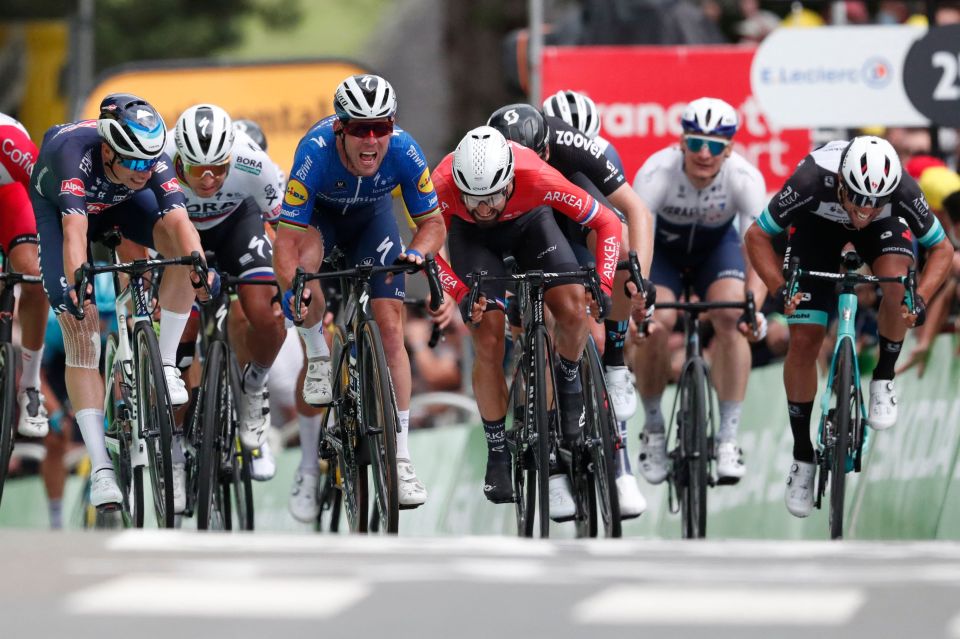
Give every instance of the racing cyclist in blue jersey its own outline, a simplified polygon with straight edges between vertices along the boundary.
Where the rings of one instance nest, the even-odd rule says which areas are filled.
[[[200,239],[185,210],[183,193],[164,149],[166,131],[160,114],[147,102],[130,94],[111,94],[101,102],[99,119],[54,126],[45,134],[31,179],[30,191],[40,242],[40,265],[44,288],[64,335],[66,359],[65,381],[72,408],[92,462],[91,505],[119,504],[122,498],[105,445],[103,404],[104,382],[99,371],[100,357],[99,316],[86,291],[76,291],[75,272],[88,258],[88,242],[104,230],[117,227],[126,239],[170,256],[187,255],[195,251],[203,254]],[[207,297],[189,266],[169,267],[160,287],[160,321],[159,348],[171,404],[183,405],[189,397],[175,365],[177,346],[196,294]],[[154,193],[158,208],[143,210],[132,199],[137,191],[147,188]],[[214,295],[219,288],[219,276],[211,269],[208,282]]]
[[[314,273],[334,247],[340,247],[351,263],[391,264],[399,260],[420,264],[425,254],[439,251],[446,234],[426,160],[414,138],[394,125],[397,103],[393,87],[382,77],[367,74],[348,77],[338,86],[334,98],[335,115],[317,122],[299,142],[286,188],[273,258],[276,277],[285,291],[282,305],[285,315],[292,320],[291,283],[297,266]],[[416,507],[426,502],[426,489],[416,476],[408,446],[409,407],[411,392],[411,369],[403,338],[402,301],[405,294],[404,276],[379,276],[372,279],[372,311],[382,331],[384,349],[396,394],[400,425],[397,444],[400,507]],[[323,335],[324,298],[318,282],[312,281],[304,297],[313,302],[300,308],[305,322],[298,330],[304,341],[308,362],[303,394],[306,402],[319,406],[333,401],[330,354]],[[393,213],[391,191],[398,185],[417,230],[409,247],[404,249]],[[293,491],[299,494],[315,495],[316,477],[297,471]]]
[[[767,196],[762,174],[731,147],[739,122],[737,112],[723,100],[706,97],[689,102],[681,116],[683,135],[679,146],[673,145],[652,155],[639,170],[634,181],[634,188],[656,217],[654,256],[650,277],[657,286],[656,300],[672,302],[680,297],[683,274],[690,276],[696,296],[705,301],[744,301],[746,290],[752,291],[756,299],[763,299],[766,292],[760,277],[747,268],[740,236],[761,213]],[[708,314],[715,331],[711,376],[718,394],[720,418],[716,447],[717,479],[720,484],[735,484],[746,472],[736,440],[751,363],[750,347],[744,337],[750,331],[739,310],[717,309]],[[666,340],[677,320],[676,310],[658,310],[649,336],[635,342],[633,367],[645,413],[645,423],[640,445],[640,470],[649,483],[661,483],[667,476],[665,425],[660,401],[669,376],[670,357]],[[746,336],[752,340],[762,339],[767,331],[764,317],[758,313],[758,332]],[[733,222],[737,218],[739,233]]]

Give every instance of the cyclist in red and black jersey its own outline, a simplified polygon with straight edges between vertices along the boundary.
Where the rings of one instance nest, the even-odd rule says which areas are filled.
[[[513,254],[521,268],[557,272],[578,270],[577,259],[553,218],[551,208],[597,232],[595,255],[603,293],[596,301],[600,318],[606,315],[611,306],[610,296],[620,250],[622,226],[616,215],[539,158],[534,151],[506,140],[498,130],[485,126],[469,131],[452,154],[443,159],[432,175],[448,234],[452,268],[439,259],[444,287],[459,304],[466,321],[471,322],[475,354],[473,386],[488,442],[488,459],[484,491],[488,500],[498,503],[513,501],[509,451],[505,445],[506,383],[502,367],[504,351],[504,284],[484,283],[478,303],[466,309],[468,288],[463,280],[469,272],[483,271],[491,275],[504,274],[503,256]],[[583,409],[578,369],[588,330],[584,287],[578,283],[553,282],[545,293],[545,301],[556,321],[555,338],[561,431],[567,441],[578,437]],[[550,517],[563,521],[573,516],[574,506],[565,474],[550,477]]]

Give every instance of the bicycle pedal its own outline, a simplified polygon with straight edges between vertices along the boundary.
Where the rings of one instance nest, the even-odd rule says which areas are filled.
[[[399,504],[398,509],[402,511],[405,510],[413,510],[418,508],[424,504],[408,504],[410,505]]]
[[[710,484],[713,485],[726,486],[731,485],[735,485],[739,483],[741,478],[735,477],[717,477],[715,484]]]

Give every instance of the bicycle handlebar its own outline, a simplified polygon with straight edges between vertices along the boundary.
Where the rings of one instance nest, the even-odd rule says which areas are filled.
[[[471,287],[467,298],[468,302],[467,308],[471,309],[478,300],[482,281],[501,282],[527,282],[535,286],[540,286],[557,279],[580,279],[590,291],[595,300],[600,300],[601,290],[600,280],[594,265],[591,264],[577,271],[559,272],[546,272],[539,270],[533,270],[522,273],[499,276],[487,275],[480,273],[469,273],[466,278],[471,281]]]
[[[852,287],[864,284],[897,283],[902,284],[905,289],[905,304],[912,315],[915,311],[916,288],[917,284],[916,270],[912,267],[908,268],[907,274],[900,276],[879,276],[862,274],[852,271],[842,273],[815,271],[800,269],[798,257],[792,257],[788,265],[784,270],[784,277],[787,283],[785,290],[785,301],[789,300],[799,292],[799,279],[812,279],[839,282]]]

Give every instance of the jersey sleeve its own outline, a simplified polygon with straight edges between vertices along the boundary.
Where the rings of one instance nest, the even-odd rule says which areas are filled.
[[[736,173],[734,192],[736,199],[739,229],[742,237],[746,233],[747,229],[756,221],[763,212],[767,194],[764,178],[758,169],[745,161],[735,169]]]
[[[921,189],[915,180],[909,175],[904,173],[901,183],[892,202],[892,214],[904,219],[919,242],[923,247],[928,248],[942,241],[947,236],[941,224],[931,210]]]
[[[17,126],[8,124],[0,126],[0,163],[13,180],[22,184],[26,189],[29,185],[30,176],[38,155],[38,150],[26,131]]]
[[[277,166],[266,153],[261,151],[257,155],[262,161],[262,169],[256,181],[257,184],[252,193],[265,222],[272,223],[277,221],[280,217],[282,208],[280,194],[283,187]]]
[[[405,135],[403,153],[400,158],[401,168],[400,174],[401,180],[400,184],[403,202],[411,219],[415,222],[436,213],[438,209],[438,199],[431,176],[429,167],[419,146],[411,136]]]
[[[799,213],[805,210],[814,200],[819,176],[816,164],[812,156],[807,155],[794,172],[784,184],[780,192],[774,195],[755,223],[768,235],[776,235],[785,231],[794,221]]]
[[[309,132],[298,145],[289,177],[285,188],[279,221],[281,225],[304,230],[310,224],[316,190],[321,174],[320,158],[315,155],[313,147],[317,144],[310,138]]]
[[[47,159],[51,164],[49,173],[53,175],[42,180],[42,184],[37,185],[37,189],[48,200],[56,202],[62,216],[73,215],[87,215],[85,191],[85,176],[89,175],[90,159],[89,155],[83,150],[78,151],[74,145],[65,145],[60,152]],[[35,178],[39,181],[44,177],[42,173]]]
[[[186,199],[170,158],[168,155],[164,154],[154,168],[153,173],[146,186],[153,191],[156,197],[161,215],[166,214],[177,208],[186,209]]]
[[[646,206],[654,215],[661,209],[666,196],[669,180],[665,179],[666,170],[655,156],[648,159],[637,172],[633,182],[633,189],[643,201]]]

